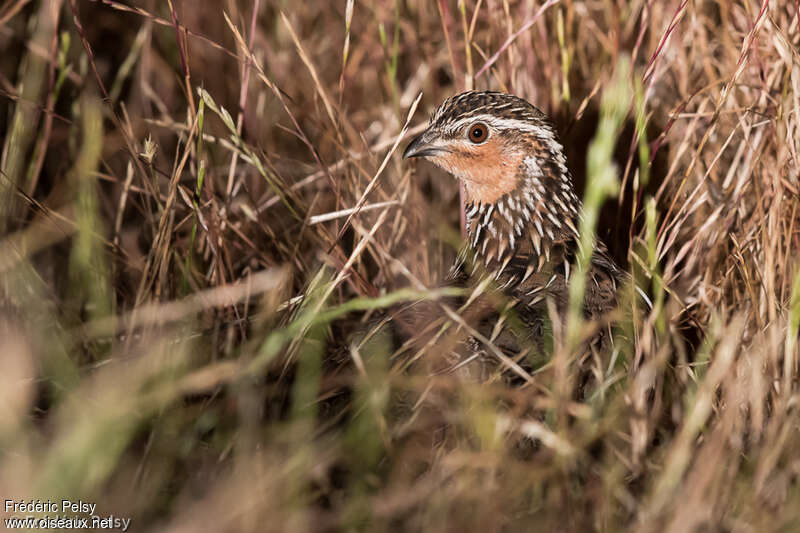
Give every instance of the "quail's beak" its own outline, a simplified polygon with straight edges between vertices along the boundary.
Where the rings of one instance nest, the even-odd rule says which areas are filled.
[[[427,130],[412,140],[406,148],[403,154],[404,159],[416,157],[428,157],[438,155],[442,153],[446,153],[448,150],[435,144],[435,134],[433,134],[428,130]]]

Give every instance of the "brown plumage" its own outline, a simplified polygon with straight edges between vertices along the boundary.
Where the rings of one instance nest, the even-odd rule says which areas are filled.
[[[581,203],[575,192],[562,148],[549,117],[523,99],[503,93],[474,91],[460,94],[446,100],[432,115],[428,128],[410,143],[404,153],[404,158],[423,157],[463,181],[466,194],[467,243],[451,276],[463,284],[477,272],[465,270],[465,257],[474,256],[479,271],[494,278],[497,286],[512,302],[511,306],[530,330],[522,333],[526,341],[541,344],[541,325],[547,316],[547,300],[551,298],[560,316],[565,314],[568,302],[568,285],[579,243],[578,229],[581,216]],[[617,306],[618,285],[628,276],[611,259],[604,244],[599,241],[592,258],[584,303],[584,313],[589,319],[598,318]],[[501,312],[483,326],[488,338],[511,351],[520,350],[519,334],[507,335],[496,323],[504,318]]]

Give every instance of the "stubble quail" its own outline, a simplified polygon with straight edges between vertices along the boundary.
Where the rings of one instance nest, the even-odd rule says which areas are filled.
[[[582,206],[574,188],[562,145],[549,118],[534,106],[519,97],[499,92],[471,91],[448,98],[432,114],[427,129],[410,143],[403,154],[404,158],[424,158],[463,182],[466,199],[466,242],[449,276],[452,283],[476,285],[490,275],[496,290],[504,294],[510,303],[504,310],[513,310],[523,323],[522,331],[511,332],[497,323],[505,319],[505,313],[490,313],[481,323],[487,338],[508,352],[519,352],[525,344],[543,350],[544,324],[548,323],[548,301],[556,310],[557,319],[566,316],[570,278],[573,273],[580,240],[579,233]],[[584,315],[590,320],[599,319],[617,306],[619,287],[629,277],[611,258],[604,243],[598,240],[590,262],[583,306]],[[469,361],[486,354],[485,346],[470,337],[466,356]],[[593,344],[608,343],[608,335]]]

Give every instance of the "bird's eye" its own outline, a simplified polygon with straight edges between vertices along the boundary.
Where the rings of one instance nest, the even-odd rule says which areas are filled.
[[[486,124],[480,123],[474,123],[469,127],[468,132],[468,137],[470,141],[476,144],[479,144],[485,141],[488,137],[489,132],[488,128]]]

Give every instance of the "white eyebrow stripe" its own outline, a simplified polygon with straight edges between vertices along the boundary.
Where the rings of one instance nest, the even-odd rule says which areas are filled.
[[[508,118],[503,118],[487,114],[479,114],[477,115],[463,118],[453,123],[448,129],[455,132],[470,124],[477,122],[482,122],[497,130],[507,130],[512,129],[527,132],[541,139],[548,141],[551,148],[555,147],[562,148],[560,144],[555,140],[555,135],[551,128],[547,126],[533,124],[527,121]]]

